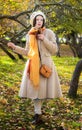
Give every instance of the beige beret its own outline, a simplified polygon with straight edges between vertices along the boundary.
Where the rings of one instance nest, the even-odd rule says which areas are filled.
[[[33,27],[33,21],[36,16],[39,15],[43,16],[43,17],[46,23],[46,17],[43,12],[39,11],[36,12],[33,12],[30,17],[30,23]]]

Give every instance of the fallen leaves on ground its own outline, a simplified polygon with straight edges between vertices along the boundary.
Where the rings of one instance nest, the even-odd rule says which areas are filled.
[[[34,113],[33,102],[29,99],[22,98],[22,99],[18,97],[18,90],[15,86],[15,89],[11,88],[6,87],[8,86],[2,86],[4,87],[0,87],[0,93],[1,91],[0,100],[0,130],[47,130],[58,130],[56,129],[63,130],[81,130],[82,114],[82,102],[81,104],[82,95],[78,95],[80,96],[76,99],[71,99],[66,96],[66,93],[64,97],[59,99],[49,100],[43,102],[43,107],[42,109],[43,113],[42,117],[43,123],[38,125],[32,125],[32,118]]]

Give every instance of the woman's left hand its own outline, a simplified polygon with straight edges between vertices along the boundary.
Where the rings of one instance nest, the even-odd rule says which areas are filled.
[[[43,40],[44,39],[44,35],[42,34],[38,34],[37,37],[38,39]]]

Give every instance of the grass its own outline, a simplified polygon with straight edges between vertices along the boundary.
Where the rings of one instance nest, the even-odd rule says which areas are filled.
[[[33,113],[34,115],[33,108],[33,102],[29,99],[21,99],[18,97],[18,93],[21,81],[22,75],[22,74],[25,64],[26,63],[20,60],[19,60],[15,62],[5,55],[4,54],[1,58],[0,56],[0,80],[1,78],[0,87],[0,130],[55,130],[60,126],[61,126],[66,130],[81,130],[82,128],[82,90],[81,92],[82,86],[82,75],[80,76],[78,92],[78,98],[74,99],[70,99],[67,95],[69,87],[69,84],[76,64],[79,60],[78,58],[68,57],[56,57],[54,56],[52,57],[57,69],[61,84],[63,94],[63,98],[61,99],[56,99],[48,101],[44,101],[43,106],[44,115],[42,116],[44,123],[39,125],[33,125],[31,124]]]

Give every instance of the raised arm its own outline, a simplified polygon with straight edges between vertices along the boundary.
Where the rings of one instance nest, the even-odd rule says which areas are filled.
[[[28,37],[27,35],[26,44],[25,48],[20,47],[11,42],[8,43],[8,47],[12,48],[14,52],[18,53],[19,54],[27,56],[28,54],[29,49],[29,45],[28,40],[29,42]]]

